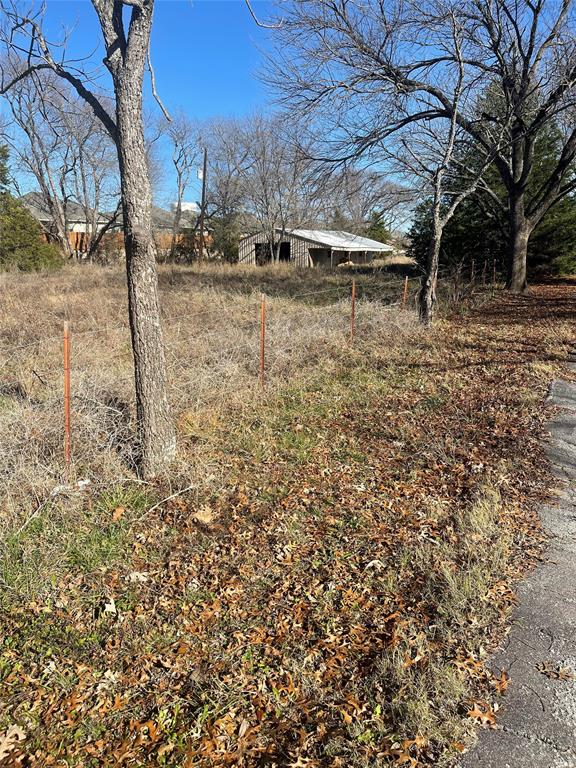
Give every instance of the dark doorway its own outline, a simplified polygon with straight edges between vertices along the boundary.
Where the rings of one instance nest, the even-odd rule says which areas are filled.
[[[255,258],[257,266],[264,266],[272,261],[272,255],[271,250],[270,243],[266,242],[255,242]]]
[[[284,241],[280,243],[279,260],[281,262],[289,262],[291,258],[291,245],[289,241]]]
[[[312,259],[313,265],[316,267],[321,267],[328,268],[332,266],[331,252],[329,248],[313,248],[309,248],[309,253]]]
[[[269,242],[255,242],[255,258],[257,266],[263,266],[272,262],[272,250]],[[279,262],[290,262],[291,256],[291,245],[289,241],[284,241],[280,243],[279,256]],[[273,247],[274,253],[275,253],[278,246],[277,242]]]

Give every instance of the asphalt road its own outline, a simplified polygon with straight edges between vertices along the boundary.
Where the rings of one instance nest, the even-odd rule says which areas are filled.
[[[464,756],[461,768],[576,768],[576,384],[556,380],[551,387],[549,402],[561,408],[548,425],[550,436],[547,451],[558,481],[557,502],[541,509],[541,519],[551,538],[543,562],[518,589],[519,603],[505,647],[493,659],[490,666],[495,670],[505,669],[510,674],[511,682],[503,701],[497,729],[480,732],[478,745]]]

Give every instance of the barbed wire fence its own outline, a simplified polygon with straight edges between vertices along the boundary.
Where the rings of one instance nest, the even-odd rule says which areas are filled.
[[[263,392],[286,381],[311,358],[349,344],[352,348],[364,333],[376,331],[390,312],[414,310],[421,278],[396,275],[370,286],[353,279],[349,284],[288,295],[254,294],[241,305],[228,309],[223,305],[163,317],[170,393],[185,432],[194,437],[194,410],[221,401],[241,400],[247,390]],[[17,471],[18,454],[34,445],[34,462],[54,475],[54,469],[69,481],[75,464],[80,472],[89,462],[90,451],[116,452],[127,465],[133,464],[133,366],[128,324],[117,323],[90,330],[76,331],[73,324],[65,321],[61,334],[39,337],[35,341],[3,348],[0,366],[0,398],[16,399],[32,410],[27,419],[15,420],[1,431],[10,438],[0,461],[0,475]],[[491,275],[486,263],[480,273],[473,264],[467,277],[461,269],[442,269],[438,278],[447,301],[459,301],[477,285],[498,287],[498,276],[495,262]],[[386,303],[372,301],[371,291],[387,292]],[[198,330],[194,320],[206,321],[207,329]]]

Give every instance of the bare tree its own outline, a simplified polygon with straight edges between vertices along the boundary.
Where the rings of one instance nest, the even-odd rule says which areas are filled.
[[[285,119],[255,115],[241,125],[237,131],[237,139],[244,160],[238,167],[239,183],[245,211],[250,214],[267,235],[271,259],[278,262],[280,255],[280,244],[286,233],[297,227],[313,224],[317,221],[324,206],[324,197],[318,194],[318,176],[310,142],[303,139],[299,128]]]
[[[322,115],[328,156],[355,157],[375,154],[406,126],[428,120],[441,120],[448,124],[452,119],[477,142],[487,156],[491,155],[507,190],[510,231],[508,287],[516,292],[525,290],[527,245],[531,232],[552,206],[576,189],[576,178],[569,172],[576,155],[576,126],[568,123],[559,159],[527,201],[528,184],[534,172],[534,143],[543,127],[573,111],[576,95],[576,46],[574,42],[574,0],[517,0],[451,0],[439,3],[393,2],[384,4],[375,0],[300,0],[281,4],[283,24],[275,33],[279,41],[268,78],[282,93],[287,105],[306,114],[309,121]],[[456,18],[462,31],[461,48],[466,71],[464,89],[468,95],[456,105],[444,86],[458,78],[459,56],[450,33],[450,25],[429,24],[431,16],[446,16],[447,11]],[[490,104],[482,99],[489,87],[496,96]],[[499,140],[504,130],[506,141]]]
[[[112,81],[114,96],[114,116],[91,86],[93,79],[78,60],[66,60],[64,39],[58,48],[43,34],[44,5],[38,10],[21,11],[16,0],[0,0],[0,40],[9,54],[25,57],[25,66],[16,74],[0,66],[0,94],[5,94],[35,73],[48,69],[69,83],[91,108],[108,132],[116,145],[121,183],[121,196],[127,271],[129,315],[134,361],[137,417],[140,457],[140,470],[145,477],[155,476],[174,458],[176,447],[175,432],[167,396],[165,354],[160,317],[156,263],[156,248],[152,231],[152,194],[147,162],[142,103],[145,69],[149,70],[152,93],[164,114],[168,115],[157,94],[149,49],[155,0],[90,0],[96,13],[106,53],[104,63]],[[244,0],[256,24],[267,26],[259,21],[249,0]]]
[[[53,78],[36,75],[9,92],[6,97],[11,119],[4,128],[2,138],[10,148],[18,171],[32,178],[38,186],[42,206],[51,216],[51,233],[63,254],[69,257],[73,255],[68,236],[68,204],[71,194],[71,185],[78,156],[73,150],[69,135],[64,135],[61,124],[54,119],[53,103],[61,101]]]
[[[0,92],[7,93],[36,71],[50,70],[71,84],[105,126],[116,145],[120,172],[128,287],[129,311],[135,370],[136,400],[141,472],[146,478],[155,475],[173,458],[175,451],[175,433],[167,397],[165,356],[160,318],[156,266],[156,248],[152,234],[151,209],[151,187],[147,168],[142,109],[143,78],[149,57],[149,45],[154,0],[93,0],[106,50],[105,65],[111,77],[115,96],[115,116],[111,115],[105,104],[90,87],[87,75],[78,69],[78,64],[67,64],[62,51],[57,53],[42,32],[42,13],[22,13],[14,3],[2,2],[2,38],[9,51],[26,57],[26,65],[16,74],[2,70]],[[123,11],[129,7],[130,19],[126,25]]]
[[[469,168],[460,168],[457,175],[454,170],[456,150],[461,143],[466,141],[466,136],[458,127],[456,120],[452,116],[447,133],[437,129],[441,127],[433,124],[422,125],[411,137],[410,143],[403,141],[404,153],[398,152],[398,161],[414,177],[419,177],[422,181],[422,192],[431,196],[431,222],[432,226],[425,267],[418,299],[419,318],[423,325],[430,326],[434,319],[437,297],[436,293],[442,240],[445,228],[454,215],[459,205],[469,196],[475,192],[480,184],[486,185],[483,176],[491,162],[491,158],[486,158],[473,171]],[[454,94],[454,99],[461,98],[458,90]]]
[[[17,162],[19,171],[32,178],[38,187],[42,207],[51,214],[53,234],[65,254],[73,256],[73,247],[70,241],[71,217],[79,222],[77,250],[91,258],[101,237],[101,228],[106,225],[99,214],[101,210],[114,209],[117,205],[119,189],[115,148],[109,136],[90,108],[65,82],[49,72],[38,72],[5,96],[13,119],[3,134]]]
[[[92,260],[103,236],[116,222],[116,211],[119,211],[120,201],[117,156],[109,136],[90,108],[82,101],[65,99],[70,108],[60,110],[63,133],[71,145],[71,150],[75,157],[71,175],[71,198],[83,211],[85,236],[83,246],[83,255]],[[113,212],[107,219],[103,219],[102,211]]]
[[[459,145],[466,144],[467,134],[458,124],[458,115],[461,103],[467,97],[466,69],[463,46],[464,38],[463,30],[453,11],[449,9],[443,14],[428,17],[428,29],[440,24],[450,29],[450,48],[457,58],[456,78],[443,84],[443,90],[450,98],[452,106],[449,117],[446,121],[438,120],[423,121],[411,124],[409,134],[401,136],[400,147],[397,148],[396,159],[411,175],[423,181],[425,191],[431,192],[431,217],[432,229],[420,293],[418,299],[420,321],[426,326],[432,325],[436,303],[436,292],[441,245],[444,229],[464,199],[475,192],[482,182],[487,189],[487,182],[482,178],[494,157],[495,152],[489,152],[472,170],[458,162],[457,150]],[[494,136],[494,145],[498,147],[497,136]],[[503,134],[502,130],[499,137],[502,142]]]
[[[185,113],[181,112],[172,117],[172,121],[163,126],[171,147],[171,159],[175,174],[176,182],[176,197],[174,211],[170,257],[174,259],[175,255],[182,217],[182,204],[192,178],[197,169],[200,155],[198,126]]]
[[[209,148],[208,209],[219,247],[224,251],[232,240],[236,243],[242,233],[258,227],[267,234],[270,248],[269,255],[272,260],[278,260],[281,236],[297,227],[312,226],[330,228],[336,225],[338,219],[353,231],[362,235],[377,217],[392,228],[400,211],[410,200],[411,192],[397,183],[391,183],[384,174],[373,169],[329,166],[315,160],[316,149],[312,140],[300,126],[294,127],[284,118],[255,115],[247,120],[213,120],[201,128],[201,143]]]
[[[315,193],[322,202],[319,222],[324,226],[336,226],[361,235],[366,235],[375,224],[382,224],[389,232],[405,223],[409,217],[414,198],[415,190],[409,185],[390,180],[390,168],[377,170],[348,165],[341,168],[322,163],[317,165],[318,173],[315,183]]]
[[[283,233],[311,219],[316,200],[312,190],[310,172],[310,161],[299,147],[288,126],[272,117],[266,117],[257,114],[245,120],[226,120],[212,121],[201,130],[203,144],[209,148],[208,154],[209,160],[208,209],[210,218],[243,220],[248,227],[256,225],[267,234],[271,260],[279,259],[279,233]]]
[[[243,181],[252,161],[248,145],[244,139],[244,122],[230,118],[209,120],[199,127],[198,144],[206,149],[208,162],[206,186],[206,206],[205,217],[209,222],[212,230],[213,250],[215,254],[227,261],[235,261],[237,257],[238,243],[241,236],[254,225],[253,218],[247,212],[245,204],[245,192]]]
[[[248,144],[244,139],[244,122],[234,119],[210,120],[200,127],[199,143],[208,148],[208,179],[207,204],[209,217],[227,218],[241,215],[244,207],[244,196],[243,181],[252,164],[252,160]]]

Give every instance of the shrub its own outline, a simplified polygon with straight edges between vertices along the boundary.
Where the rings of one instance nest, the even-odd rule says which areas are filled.
[[[25,271],[33,271],[56,268],[62,265],[63,259],[58,249],[54,245],[43,241],[40,226],[23,205],[8,193],[0,191],[0,269],[16,268]]]
[[[555,258],[552,263],[555,270],[559,275],[567,276],[576,274],[576,252],[562,254]]]

